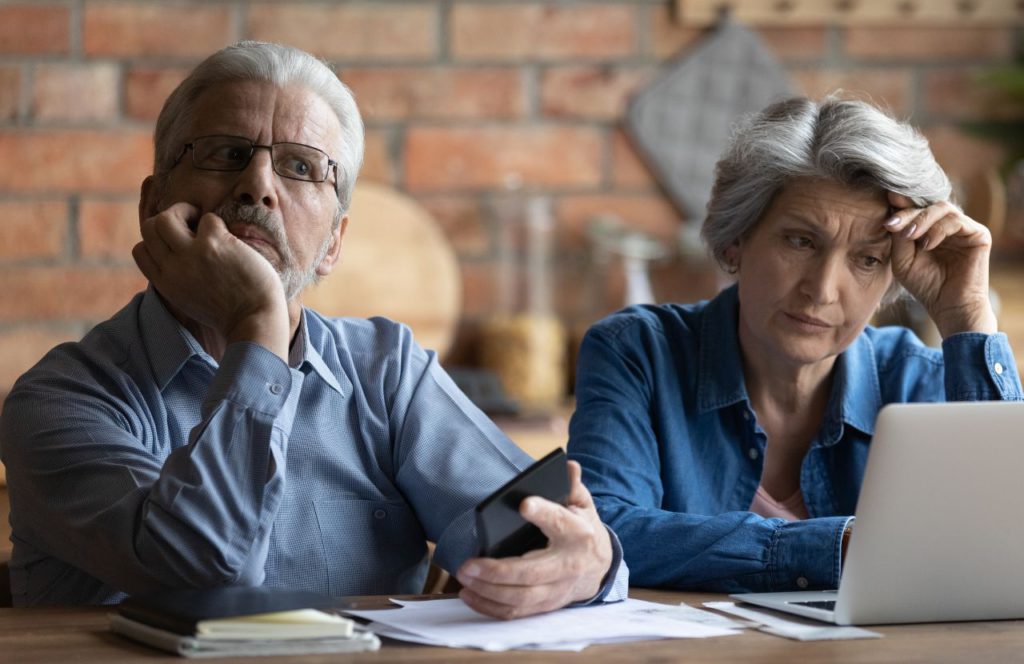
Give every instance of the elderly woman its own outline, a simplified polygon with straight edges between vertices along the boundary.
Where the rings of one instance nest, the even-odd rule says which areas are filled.
[[[720,163],[702,234],[712,253],[738,281],[707,303],[633,307],[599,322],[586,334],[579,356],[576,411],[570,426],[569,455],[579,461],[602,518],[620,536],[633,585],[724,591],[771,591],[835,587],[878,412],[887,402],[1022,399],[1021,385],[1006,336],[1000,333],[988,296],[989,231],[950,202],[951,185],[920,134],[866,103],[832,98],[820,103],[796,97],[770,106],[741,126]],[[943,337],[942,350],[925,347],[908,329],[869,327],[869,318],[901,287],[925,307]]]

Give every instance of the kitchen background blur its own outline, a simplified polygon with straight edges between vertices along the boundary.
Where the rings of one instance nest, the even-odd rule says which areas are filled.
[[[1013,198],[1024,196],[1007,165],[1015,155],[1008,138],[991,129],[1024,116],[1024,102],[1003,99],[990,73],[1014,65],[1024,46],[1024,3],[1005,0],[690,1],[646,0],[451,0],[334,2],[43,0],[0,3],[0,396],[47,348],[80,335],[122,307],[144,283],[129,254],[137,238],[138,185],[151,169],[151,131],[160,105],[190,67],[214,50],[244,37],[300,46],[330,61],[355,94],[367,124],[367,151],[340,269],[313,297],[317,307],[335,314],[384,314],[411,323],[425,345],[435,347],[465,386],[495,413],[559,410],[570,392],[572,354],[588,324],[632,301],[688,301],[711,296],[726,282],[695,241],[701,215],[680,206],[628,122],[631,101],[674,72],[703,65],[693,56],[716,35],[716,13],[723,5],[764,44],[763,60],[775,60],[794,91],[818,97],[838,88],[877,102],[921,127],[973,213],[997,232],[994,286],[1018,353],[1024,352],[1024,289],[1020,282],[1024,221]],[[684,118],[699,98],[675,109],[662,98],[661,121]],[[498,390],[484,366],[505,376],[505,391]],[[743,72],[712,71],[710,77],[742,76]],[[687,156],[687,143],[671,146]],[[697,164],[710,172],[713,158]]]

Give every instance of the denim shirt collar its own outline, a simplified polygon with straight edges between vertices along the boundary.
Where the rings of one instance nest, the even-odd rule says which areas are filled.
[[[707,304],[701,321],[699,345],[700,351],[697,382],[698,386],[697,401],[699,412],[704,413],[740,402],[749,401],[743,375],[738,338],[738,302],[737,285],[732,285],[724,290]]]
[[[192,357],[216,370],[217,364],[190,332],[172,315],[153,286],[149,284],[140,304],[140,324],[145,352],[158,387],[162,392]],[[309,330],[310,318],[304,308],[300,322],[300,336],[290,351],[289,364],[301,368],[305,363],[332,388],[343,395],[342,388],[317,349],[310,341]]]
[[[701,323],[697,382],[698,386],[697,404],[700,414],[749,400],[744,381],[738,337],[738,290],[735,284],[724,290],[706,305]],[[834,366],[834,382],[818,443],[825,446],[835,445],[842,437],[844,423],[869,435],[873,435],[875,415],[881,407],[881,393],[873,345],[867,335],[860,334],[848,348],[838,357]]]

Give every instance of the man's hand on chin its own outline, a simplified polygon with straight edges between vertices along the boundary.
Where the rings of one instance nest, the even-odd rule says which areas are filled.
[[[571,490],[567,508],[536,496],[523,500],[520,510],[524,518],[539,527],[550,540],[547,547],[529,552],[523,556],[498,559],[490,558],[473,558],[465,562],[456,573],[456,577],[463,586],[460,596],[466,604],[480,613],[503,619],[511,619],[554,610],[571,603],[590,599],[596,595],[610,570],[613,555],[609,533],[600,520],[588,490],[582,485],[580,465],[570,460],[569,467]]]
[[[249,340],[263,345],[285,359],[290,335],[288,311],[280,278],[268,260],[229,232],[221,218],[211,213],[204,213],[190,203],[180,202],[141,222],[142,241],[133,248],[133,256],[140,270],[170,304],[188,318],[217,332],[227,341]]]

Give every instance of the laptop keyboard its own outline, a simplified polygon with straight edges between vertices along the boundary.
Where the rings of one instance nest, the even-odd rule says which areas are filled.
[[[802,601],[786,602],[789,604],[804,606],[830,611],[834,611],[836,602],[833,600],[816,600],[814,601]]]

